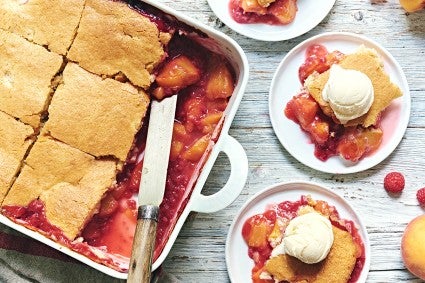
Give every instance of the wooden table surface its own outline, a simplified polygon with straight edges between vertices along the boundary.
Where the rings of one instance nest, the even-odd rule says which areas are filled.
[[[260,190],[275,183],[296,180],[313,181],[331,188],[339,194],[345,197],[362,217],[368,231],[371,243],[371,265],[367,282],[421,282],[405,269],[400,254],[401,237],[407,223],[416,216],[425,212],[418,204],[416,198],[416,190],[425,186],[425,11],[407,15],[399,5],[398,0],[358,0],[338,0],[328,16],[313,30],[297,38],[280,42],[263,42],[250,39],[236,33],[220,22],[210,9],[206,0],[158,0],[165,4],[225,33],[237,41],[246,53],[250,66],[250,77],[248,86],[229,133],[240,142],[246,151],[249,162],[249,173],[247,182],[241,194],[233,204],[220,212],[209,214],[190,214],[163,266],[165,271],[178,277],[183,282],[229,282],[225,261],[225,241],[229,227],[236,213],[246,200]],[[412,100],[411,118],[405,136],[394,152],[380,164],[364,172],[346,175],[334,175],[322,173],[309,168],[295,160],[281,145],[275,135],[270,122],[268,110],[268,93],[273,74],[283,57],[300,42],[312,36],[328,31],[347,31],[362,34],[381,44],[393,55],[403,68],[409,83]],[[19,254],[12,256],[12,252],[2,251],[0,255],[0,273],[15,272],[19,280],[9,282],[80,282],[82,277],[84,282],[121,282],[84,265],[76,265],[72,268],[52,261],[50,270],[45,267],[45,263]],[[229,163],[226,157],[220,155],[204,189],[205,194],[212,193],[223,186],[228,177]],[[399,197],[390,197],[383,188],[383,179],[387,173],[394,170],[402,172],[406,180],[406,188]]]
[[[347,199],[363,218],[371,241],[371,265],[367,282],[422,282],[405,270],[400,254],[401,237],[407,223],[416,216],[425,212],[418,204],[416,198],[416,190],[425,186],[425,122],[425,11],[408,15],[400,6],[398,0],[378,1],[374,4],[366,0],[353,1],[349,0],[337,0],[335,6],[321,24],[303,36],[286,41],[276,42],[261,42],[239,35],[220,22],[210,9],[206,0],[194,0],[180,1],[162,0],[163,3],[223,32],[236,40],[246,53],[250,66],[250,77],[248,86],[229,133],[245,147],[249,162],[249,173],[246,185],[238,199],[229,207],[219,212],[211,214],[194,214],[188,219],[164,264],[165,270],[181,278],[183,282],[229,282],[225,261],[225,241],[229,227],[235,215],[244,202],[259,190],[276,183],[297,180],[313,181],[332,188]],[[309,168],[295,160],[281,145],[275,135],[270,122],[268,110],[268,92],[273,75],[280,61],[292,48],[302,41],[312,36],[328,31],[342,31],[362,34],[381,44],[394,56],[405,72],[410,88],[412,103],[410,122],[404,138],[394,152],[380,164],[364,172],[346,175],[334,175],[322,173]],[[383,179],[387,173],[396,170],[405,174],[406,188],[399,197],[390,197],[383,188]],[[208,193],[221,187],[227,178],[229,164],[226,157],[219,157],[204,190]]]

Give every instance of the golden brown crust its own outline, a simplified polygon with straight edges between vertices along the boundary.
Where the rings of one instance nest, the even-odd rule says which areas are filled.
[[[113,156],[124,162],[132,145],[135,135],[141,126],[142,119],[145,115],[149,102],[149,98],[144,92],[140,92],[129,84],[120,82],[110,79],[103,79],[86,71],[71,62],[66,67],[63,73],[63,83],[56,91],[49,108],[49,119],[44,128],[52,137],[90,154],[98,157],[105,156]]]
[[[57,0],[53,1],[35,0],[0,0],[0,29],[7,30],[17,34],[37,44],[46,46],[51,50],[57,53],[65,55],[75,35],[75,32],[79,22],[83,8],[85,0]]]
[[[60,228],[69,239],[73,239],[77,237],[82,229],[85,225],[97,211],[100,200],[109,187],[115,180],[116,166],[114,162],[105,160],[96,162],[88,173],[83,178],[78,185],[73,185],[65,182],[56,184],[47,190],[41,193],[40,198],[45,204],[46,216],[50,223]]]
[[[319,283],[324,282],[343,283],[347,283],[356,264],[357,247],[350,233],[333,226],[334,238],[334,242],[328,255],[323,261],[316,264],[306,264],[293,257],[286,255],[280,255],[272,258],[266,262],[265,270],[273,276],[277,281],[302,282],[314,282]]]
[[[0,30],[0,110],[34,127],[38,127],[40,123],[40,114],[46,109],[49,96],[51,92],[51,81],[60,68],[63,61],[61,56],[48,51],[42,47],[31,43],[17,35],[4,31]]]
[[[359,50],[354,53],[348,55],[338,64],[345,69],[352,69],[360,71],[366,74],[371,79],[374,90],[374,101],[368,112],[364,115],[356,119],[349,121],[345,126],[363,125],[361,126],[366,127],[376,124],[380,114],[394,99],[402,96],[403,95],[399,87],[393,83],[385,72],[382,62],[375,50],[370,48],[360,47]],[[327,116],[331,117],[336,121],[338,121],[328,102],[324,101],[322,97],[322,91],[329,78],[329,70],[321,74],[314,73],[308,77],[304,85],[313,98],[317,101],[323,111]]]
[[[5,127],[7,134],[14,133],[11,138],[4,134],[8,146],[4,146],[0,136],[0,200],[1,204],[25,206],[38,197],[45,202],[47,219],[53,224],[61,228],[70,239],[74,239],[96,211],[105,192],[115,181],[117,172],[126,159],[149,105],[149,96],[139,88],[147,89],[151,84],[153,68],[164,58],[164,46],[171,40],[171,34],[159,31],[154,23],[122,2],[106,0],[60,0],[56,1],[36,0],[26,0],[18,1],[0,0],[0,135]],[[34,133],[33,128],[10,118],[8,122],[17,124],[13,131],[9,131],[10,125],[3,123],[2,111],[41,131],[37,140],[22,165],[22,161],[32,139],[23,140]],[[48,110],[49,117],[41,130],[41,115]],[[56,75],[64,62],[62,55],[66,56],[67,65],[60,76]],[[107,77],[119,77],[122,82]],[[21,168],[19,175],[14,181],[15,176]]]
[[[0,111],[0,204],[15,178],[15,177],[21,166],[21,163],[29,147],[33,141],[34,130],[29,126],[17,121],[10,116]]]
[[[66,182],[76,186],[83,181],[85,176],[91,176],[96,173],[99,169],[98,163],[103,161],[97,161],[94,157],[61,142],[57,141],[45,136],[41,136],[37,140],[26,159],[21,172],[4,200],[2,205],[18,205],[25,206],[33,200],[38,198],[42,192],[61,182]]]
[[[101,75],[112,76],[121,72],[135,85],[139,86],[145,89],[151,84],[151,74],[155,66],[160,62],[164,55],[163,47],[161,43],[161,37],[164,41],[164,35],[160,36],[160,33],[155,24],[135,10],[129,9],[127,4],[118,1],[104,0],[87,0],[76,38],[67,57],[73,61],[78,62],[80,66],[96,74]]]

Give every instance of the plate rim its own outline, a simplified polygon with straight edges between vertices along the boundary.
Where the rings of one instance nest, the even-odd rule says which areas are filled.
[[[281,144],[288,153],[299,162],[312,169],[325,173],[343,175],[365,171],[379,164],[391,155],[400,143],[406,132],[410,118],[411,108],[411,103],[410,88],[405,73],[398,62],[386,48],[377,42],[365,36],[359,34],[348,32],[326,32],[314,36],[302,41],[289,51],[280,62],[274,73],[269,90],[268,104],[269,116],[272,127],[275,134]],[[274,117],[273,104],[272,106],[273,90],[278,79],[279,72],[283,67],[287,60],[289,60],[293,54],[304,48],[310,43],[328,37],[336,37],[359,40],[374,46],[378,49],[377,51],[387,57],[395,67],[402,82],[402,85],[406,87],[406,91],[403,92],[401,109],[405,111],[405,115],[400,117],[399,124],[401,128],[399,132],[394,134],[396,139],[393,141],[394,145],[388,153],[367,165],[359,166],[358,163],[352,167],[347,167],[343,170],[336,170],[329,169],[325,166],[316,166],[303,161],[299,157],[293,150],[288,149],[285,142],[282,137],[277,134],[278,123]],[[326,165],[324,161],[322,165]]]
[[[371,262],[371,248],[369,235],[366,226],[363,221],[361,216],[345,198],[326,186],[313,181],[293,180],[294,181],[281,182],[273,184],[262,189],[249,198],[240,208],[234,217],[228,231],[225,244],[225,257],[227,272],[231,282],[236,282],[232,270],[232,264],[230,263],[231,255],[230,249],[233,235],[239,231],[236,231],[236,226],[246,213],[250,206],[253,206],[263,199],[275,194],[283,193],[287,191],[299,190],[299,196],[313,192],[322,195],[330,197],[338,202],[342,202],[344,205],[346,210],[353,214],[355,219],[347,219],[353,221],[356,225],[359,232],[361,234],[365,250],[365,261],[358,280],[357,283],[365,282],[369,274]],[[340,212],[341,208],[336,206],[334,203],[330,203]],[[290,188],[290,186],[302,186],[302,188]],[[246,249],[245,254],[247,255],[248,251]]]
[[[283,31],[272,35],[263,33],[255,29],[255,26],[267,26],[269,25],[260,23],[256,24],[245,24],[236,22],[232,17],[229,12],[229,8],[228,7],[230,0],[207,0],[209,6],[212,11],[218,19],[222,22],[229,28],[234,31],[246,37],[261,41],[270,42],[275,42],[289,40],[300,36],[310,31],[320,24],[329,14],[336,2],[336,0],[327,0],[325,10],[326,12],[315,20],[312,25],[307,26],[292,34],[288,35]],[[224,7],[220,6],[221,2],[226,3],[226,14],[229,17],[222,17],[221,14],[217,12],[218,7],[222,8]],[[253,26],[254,28],[247,31],[243,28],[247,25]],[[287,29],[288,29],[288,25],[282,25],[282,29]],[[276,34],[281,34],[280,36],[276,36]],[[297,15],[299,12],[297,10]]]

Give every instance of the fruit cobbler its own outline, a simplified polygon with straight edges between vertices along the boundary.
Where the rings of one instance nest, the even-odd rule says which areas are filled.
[[[297,10],[297,0],[230,0],[229,7],[232,18],[239,23],[263,23],[271,25],[285,25],[294,21]]]
[[[0,191],[1,213],[16,222],[40,233],[96,261],[121,271],[127,271],[136,222],[137,206],[135,199],[139,189],[150,101],[177,94],[178,98],[165,194],[160,210],[154,258],[159,256],[188,198],[211,148],[217,140],[224,118],[223,113],[233,92],[236,78],[235,73],[226,58],[203,47],[193,36],[207,37],[141,1],[130,6],[127,2],[106,0],[62,0],[58,1],[36,0],[18,1],[0,0],[0,108]]]
[[[248,247],[248,255],[255,262],[252,271],[252,283],[297,282],[336,282],[341,283],[356,282],[365,264],[365,250],[363,241],[355,225],[351,220],[341,219],[336,208],[325,201],[312,199],[308,194],[295,201],[284,201],[278,204],[270,204],[265,212],[252,216],[246,220],[242,229],[242,235]]]
[[[302,85],[301,90],[288,102],[284,111],[286,117],[299,124],[301,129],[308,135],[315,146],[315,156],[320,160],[324,161],[333,156],[338,155],[349,161],[356,162],[376,151],[382,142],[383,130],[380,125],[382,112],[390,105],[392,101],[402,95],[400,88],[392,82],[384,69],[382,60],[374,49],[361,46],[352,54],[344,54],[338,51],[329,52],[324,46],[315,44],[308,47],[305,60],[299,69],[299,78]]]

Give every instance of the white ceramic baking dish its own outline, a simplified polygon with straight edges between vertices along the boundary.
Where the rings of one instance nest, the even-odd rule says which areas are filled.
[[[230,126],[235,115],[245,90],[247,84],[249,71],[247,59],[241,47],[233,40],[226,35],[188,17],[181,13],[153,0],[145,0],[144,2],[159,9],[165,13],[173,16],[178,20],[206,34],[209,38],[199,38],[198,42],[212,51],[222,54],[229,60],[235,70],[237,79],[237,84],[224,114],[224,120],[218,140],[212,149],[200,173],[187,204],[179,217],[175,226],[161,254],[153,264],[152,270],[157,269],[166,258],[178,235],[188,215],[191,211],[204,213],[211,213],[223,209],[232,203],[239,195],[245,184],[248,172],[248,162],[246,154],[241,145],[233,138],[228,133]],[[127,279],[127,273],[120,272],[101,264],[97,263],[81,254],[59,244],[36,232],[15,223],[4,216],[0,214],[0,222],[24,234],[66,254],[104,273],[116,278]],[[229,179],[222,189],[212,195],[204,196],[201,191],[214,164],[218,155],[221,152],[225,153],[230,160],[231,168]]]

